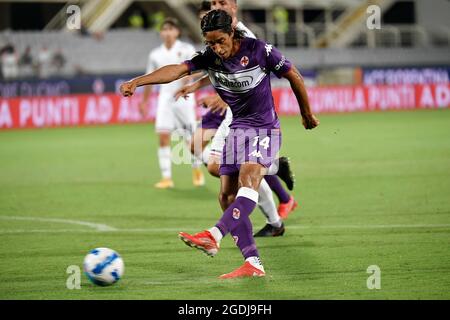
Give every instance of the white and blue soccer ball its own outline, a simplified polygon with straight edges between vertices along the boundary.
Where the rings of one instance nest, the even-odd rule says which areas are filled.
[[[84,259],[83,268],[86,275],[91,282],[100,286],[107,286],[116,283],[123,276],[124,270],[124,262],[120,255],[114,250],[107,248],[96,248],[89,252]]]

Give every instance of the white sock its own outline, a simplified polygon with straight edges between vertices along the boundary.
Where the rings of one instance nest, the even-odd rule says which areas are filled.
[[[201,154],[199,156],[198,154],[196,155],[192,154],[192,164],[193,168],[198,168],[203,164],[207,165],[209,160],[210,152],[210,148],[208,144],[203,150]]]
[[[200,168],[203,163],[202,159],[201,159],[198,157],[194,155],[191,155],[192,167],[193,168],[195,169]]]
[[[259,257],[255,256],[253,256],[248,258],[244,261],[247,261],[254,267],[262,271],[263,272],[265,272],[264,268]]]
[[[208,164],[209,159],[210,155],[211,149],[209,145],[207,145],[204,149],[202,153],[202,160],[204,164]]]
[[[273,194],[271,189],[267,182],[263,179],[260,184],[259,191],[258,189],[259,195],[259,199],[258,204],[262,212],[267,219],[267,223],[277,228],[281,227],[282,223],[277,211],[274,199],[273,198]]]
[[[273,175],[277,174],[279,167],[279,159],[277,158],[271,165],[268,170],[267,175]]]
[[[217,244],[219,244],[223,237],[223,236],[220,230],[216,227],[213,227],[209,229],[208,230],[214,238],[216,240]]]
[[[248,187],[240,187],[235,198],[242,197],[246,198],[254,202],[255,204],[259,202],[258,201],[259,196],[258,192]]]
[[[159,164],[161,172],[163,178],[167,179],[171,179],[171,148],[169,147],[160,147],[158,150],[158,154]]]

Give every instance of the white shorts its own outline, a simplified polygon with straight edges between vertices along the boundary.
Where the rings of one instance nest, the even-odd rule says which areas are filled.
[[[228,106],[225,117],[212,140],[210,148],[211,148],[210,155],[211,156],[216,157],[220,157],[222,154],[223,148],[225,144],[225,140],[228,135],[230,131],[229,125],[231,124],[233,117],[231,109]]]
[[[160,94],[158,98],[155,127],[157,133],[172,132],[176,130],[182,130],[192,134],[196,127],[196,118],[195,105],[196,107],[195,99],[192,95],[186,100],[181,98],[176,102],[172,94]]]

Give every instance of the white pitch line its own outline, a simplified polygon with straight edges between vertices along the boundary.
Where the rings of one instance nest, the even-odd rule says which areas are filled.
[[[126,228],[122,229],[110,227],[105,225],[101,228],[96,228],[93,230],[69,229],[32,229],[0,230],[0,234],[13,234],[36,233],[90,233],[100,231],[104,232],[107,231],[111,232],[138,233],[176,233],[180,231],[194,231],[197,229],[191,228]],[[287,229],[355,229],[389,229],[393,228],[398,229],[421,228],[427,229],[440,228],[450,228],[450,224],[393,224],[391,225],[319,225],[315,226],[301,225],[286,226]],[[29,220],[27,219],[14,219],[17,220]],[[71,221],[73,220],[64,220],[64,222]],[[91,223],[87,224],[92,227]],[[84,222],[83,225],[87,225]]]
[[[65,233],[95,233],[99,232],[99,231],[91,229],[13,229],[7,230],[9,229],[3,229],[5,230],[0,230],[0,235],[15,234],[22,234],[43,233],[50,234]]]
[[[321,229],[383,229],[396,228],[400,229],[417,228],[449,228],[450,224],[396,224],[388,225],[390,224],[380,225],[373,225],[367,224],[369,225],[316,225],[312,226],[302,225],[294,225],[292,226],[286,225],[286,229],[316,229],[314,228]]]
[[[94,223],[85,221],[55,218],[32,217],[16,216],[0,216],[0,219],[4,220],[27,221],[49,222],[53,223],[57,223],[72,224],[86,226],[90,228],[94,229],[98,231],[116,231],[117,229],[113,227],[103,224]]]
[[[286,225],[286,230],[293,229],[384,229],[395,228],[399,229],[418,228],[450,228],[450,224],[418,224],[414,225],[410,224],[393,224],[391,225]],[[188,231],[192,231],[199,230],[192,228],[152,228],[122,229],[118,229],[115,231],[122,232],[171,232]]]

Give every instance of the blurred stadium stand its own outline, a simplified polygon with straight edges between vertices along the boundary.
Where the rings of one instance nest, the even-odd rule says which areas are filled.
[[[199,49],[204,47],[196,11],[202,0],[82,0],[69,2],[56,0],[36,1],[0,1],[0,129],[32,128],[145,122],[154,120],[158,92],[153,93],[149,103],[148,117],[142,118],[137,107],[142,101],[141,87],[131,99],[122,97],[117,93],[121,83],[144,72],[150,50],[160,45],[159,26],[165,17],[175,17],[181,22],[183,39],[191,42]],[[300,69],[306,84],[314,113],[450,108],[450,0],[237,0],[240,8],[239,17],[258,37],[276,45]],[[279,115],[298,115],[297,103],[287,81],[272,78],[272,93]],[[81,9],[79,28],[70,31],[66,24],[74,12],[66,12],[73,3]],[[381,29],[368,28],[367,23],[373,11],[369,10],[371,5],[376,5],[380,12]],[[210,93],[211,88],[207,88],[195,97]],[[198,108],[199,116],[204,108]]]
[[[106,33],[101,40],[91,37],[57,31],[24,31],[7,34],[3,33],[15,46],[18,52],[23,52],[27,46],[31,46],[33,55],[37,56],[41,46],[46,45],[55,49],[60,48],[63,54],[69,62],[59,73],[66,76],[90,73],[95,74],[140,72],[145,69],[149,50],[159,44],[159,36],[157,32],[153,31],[121,29],[115,29]],[[348,48],[344,50],[337,48],[318,49],[314,48],[286,48],[283,52],[297,65],[308,68],[346,66],[403,66],[449,64],[449,48],[437,48],[432,51],[422,48],[395,48],[389,49],[381,48],[373,49],[361,47],[362,48]]]
[[[384,0],[315,0],[281,0],[275,1],[239,0],[241,18],[260,37],[281,47],[288,57],[300,67],[319,69],[341,67],[423,66],[450,65],[450,2],[445,0],[433,0],[433,10],[430,10],[430,1],[422,0],[406,1]],[[56,75],[69,76],[84,74],[121,74],[133,72],[142,72],[145,68],[148,52],[159,44],[158,32],[153,28],[158,24],[151,20],[155,13],[160,12],[166,16],[175,16],[182,22],[184,35],[201,48],[201,41],[196,13],[199,0],[137,1],[121,0],[75,1],[70,3],[56,1],[0,1],[0,49],[9,44],[13,45],[17,61],[28,46],[34,61],[34,74],[42,76]],[[51,69],[48,73],[39,72],[39,62],[37,58],[43,46],[48,47],[52,54],[58,51],[65,63],[57,66],[53,62],[47,67]],[[17,16],[12,13],[19,8],[33,10],[42,22],[41,27],[23,31],[26,22],[16,23]],[[66,30],[67,8],[73,2],[81,6],[82,29],[74,32]],[[367,7],[373,4],[378,5],[382,12],[382,29],[370,30],[366,27]],[[130,26],[130,17],[137,14],[142,16],[142,23]],[[30,71],[20,67],[15,77],[30,77]],[[336,79],[336,83],[346,83],[350,81]],[[28,11],[28,17],[33,15]]]

